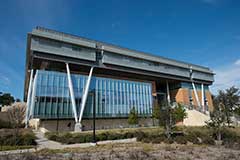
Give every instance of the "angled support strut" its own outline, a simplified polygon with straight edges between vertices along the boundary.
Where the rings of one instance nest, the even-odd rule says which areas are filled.
[[[83,113],[87,99],[89,88],[90,84],[93,71],[94,67],[91,67],[87,81],[84,91],[82,98],[81,107],[79,118],[78,122],[80,123],[82,119]]]
[[[196,89],[194,82],[192,82],[192,86],[193,86],[194,93],[197,103],[198,107],[200,107],[201,106],[198,95]]]
[[[31,99],[30,112],[28,120],[32,117],[30,116],[33,116],[35,104],[35,98],[36,94],[37,82],[38,74],[38,70],[36,70],[35,76],[33,81],[32,92]]]
[[[75,121],[77,124],[78,121],[77,116],[76,105],[74,92],[73,87],[71,76],[69,67],[68,63],[66,63],[66,67],[67,73],[68,83],[70,94],[72,106],[72,108],[74,115]]]
[[[27,102],[25,116],[25,126],[27,129],[28,125],[29,117],[29,113],[31,102],[32,87],[33,75],[33,70],[31,70],[30,76],[28,89]]]

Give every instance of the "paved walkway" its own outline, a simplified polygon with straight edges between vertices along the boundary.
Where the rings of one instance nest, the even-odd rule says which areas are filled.
[[[70,144],[61,144],[61,143],[50,140],[49,141],[46,137],[45,139],[44,133],[43,133],[39,131],[34,131],[35,134],[37,138],[36,143],[37,141],[37,147],[34,149],[30,149],[16,150],[4,151],[0,151],[0,155],[14,154],[30,152],[34,152],[38,150],[45,149],[57,149],[74,148],[82,148],[91,147],[93,146],[106,144],[113,143],[129,143],[136,142],[136,138],[126,139],[119,140],[115,140],[101,141],[97,142],[97,144],[93,143],[88,143]]]
[[[56,149],[73,148],[79,148],[77,147],[81,148],[94,146],[96,145],[92,143],[88,143],[74,144],[61,144],[61,143],[50,140],[48,140],[48,139],[44,137],[44,133],[37,131],[38,132],[33,132],[35,133],[37,138],[36,143],[37,141],[38,147],[36,148],[41,149]]]

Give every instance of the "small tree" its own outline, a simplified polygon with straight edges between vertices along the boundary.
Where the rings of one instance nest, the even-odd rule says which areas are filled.
[[[186,117],[187,119],[187,115],[186,110],[182,104],[178,103],[174,109],[173,112],[173,117],[175,122],[180,122],[184,120]]]
[[[160,111],[161,113],[160,106],[156,104],[155,104],[153,108],[152,117],[153,121],[153,125],[155,125],[154,121],[155,121],[156,118],[158,120],[158,124],[160,125],[161,115]]]
[[[165,128],[165,133],[168,139],[171,138],[172,133],[175,126],[177,122],[182,121],[183,121],[183,119],[187,117],[187,115],[186,110],[185,110],[183,105],[179,104],[172,105],[167,103],[166,103],[162,105],[160,113],[161,113],[160,118],[161,116],[161,121]]]
[[[234,110],[238,110],[239,105],[239,101],[240,95],[239,97],[240,91],[238,88],[237,88],[233,86],[228,89],[219,91],[217,96],[215,96],[213,100],[214,100],[214,106],[219,106],[219,104],[224,105],[224,109],[223,111],[226,117],[226,120],[229,127],[231,123],[231,117],[233,116]]]
[[[206,122],[208,126],[208,127],[212,128],[213,132],[216,133],[217,139],[218,140],[220,141],[222,138],[222,132],[225,127],[225,124],[228,122],[227,117],[225,113],[225,109],[226,109],[223,103],[219,103],[219,105],[215,107],[214,106],[214,111],[211,113],[210,114],[211,119],[207,122]]]
[[[22,127],[25,116],[25,113],[26,107],[25,103],[18,103],[14,104],[10,107],[9,107],[7,111],[9,119],[13,128],[15,132],[14,133],[15,138],[17,139],[19,135],[20,128]]]
[[[128,122],[130,125],[134,125],[138,124],[138,114],[134,106],[130,111],[130,113],[128,118]]]

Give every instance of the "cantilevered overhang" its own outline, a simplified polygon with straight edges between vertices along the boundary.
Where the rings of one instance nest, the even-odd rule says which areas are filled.
[[[147,76],[166,77],[179,80],[188,81],[190,80],[190,68],[192,71],[192,76],[193,80],[197,82],[201,82],[207,84],[211,84],[214,80],[214,73],[209,68],[201,66],[183,62],[174,60],[137,51],[124,48],[110,44],[85,38],[51,30],[39,27],[38,27],[28,34],[27,54],[26,65],[26,82],[27,84],[28,70],[32,68],[33,59],[34,57],[39,58],[71,63],[89,66],[90,65],[94,65],[99,68],[102,68],[111,70],[122,71],[132,73],[139,73]],[[98,60],[97,53],[102,52],[101,65],[99,65]]]

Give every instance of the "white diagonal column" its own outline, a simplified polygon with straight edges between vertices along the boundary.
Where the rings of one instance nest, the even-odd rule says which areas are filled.
[[[82,119],[83,113],[85,106],[88,94],[90,84],[91,80],[92,74],[94,67],[91,67],[87,81],[84,91],[82,98],[81,107],[79,118],[78,122],[80,123]]]
[[[38,74],[38,70],[36,70],[36,71],[33,82],[32,90],[31,103],[30,108],[30,112],[28,120],[32,117],[30,116],[34,116],[33,115],[35,104],[35,98],[36,94],[37,82]]]
[[[25,127],[27,128],[28,127],[29,113],[31,98],[32,87],[33,75],[33,70],[31,70],[29,82],[28,89],[27,102],[25,114]]]
[[[205,110],[204,97],[204,86],[205,85],[201,84],[201,98],[202,108],[204,112]]]
[[[169,105],[171,103],[170,96],[169,85],[168,81],[166,81],[166,85],[167,93],[167,101]]]
[[[202,106],[200,104],[200,103],[198,95],[196,89],[194,82],[192,82],[192,86],[193,86],[194,93],[197,103],[198,107]]]
[[[72,108],[74,115],[75,121],[77,124],[78,121],[76,107],[75,97],[73,88],[71,76],[69,67],[68,63],[66,63],[67,75],[68,79],[68,83],[70,94],[72,106]]]

